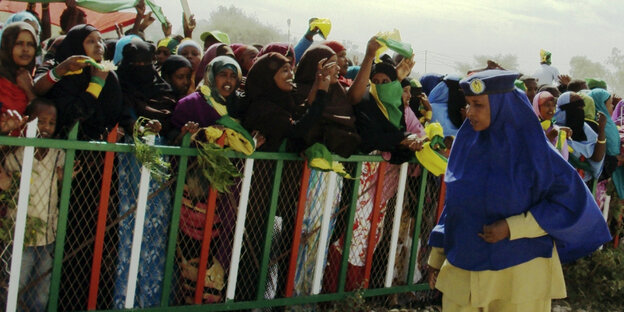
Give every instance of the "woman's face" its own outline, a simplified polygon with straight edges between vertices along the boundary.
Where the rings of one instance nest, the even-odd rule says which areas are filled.
[[[337,63],[340,68],[339,71],[340,75],[344,76],[347,74],[348,66],[347,55],[346,50],[344,50],[339,53],[337,53]]]
[[[156,60],[159,65],[163,63],[171,54],[170,50],[166,47],[162,46],[160,48],[159,46],[155,53],[156,55]]]
[[[540,114],[543,119],[546,120],[551,120],[553,117],[555,112],[556,104],[554,98],[550,98],[552,99],[549,99],[541,105],[539,107]]]
[[[391,82],[391,80],[389,76],[387,74],[379,72],[374,75],[373,76],[371,80],[373,84],[380,85],[378,84],[383,84]]]
[[[179,94],[186,94],[187,90],[190,88],[192,71],[190,67],[183,67],[176,70],[171,76],[168,82],[171,84],[175,91]]]
[[[194,72],[197,68],[201,60],[201,56],[200,58],[201,52],[196,47],[192,46],[186,46],[180,51],[179,55],[180,55],[186,58],[192,65],[193,70]]]
[[[290,63],[286,63],[275,73],[274,78],[275,83],[280,90],[287,92],[293,91],[293,76],[292,67]]]
[[[409,106],[409,103],[411,99],[411,86],[405,86],[404,88],[403,86],[402,101],[403,105]]]
[[[87,36],[83,42],[83,47],[86,55],[93,59],[97,62],[101,62],[103,59],[105,49],[105,45],[102,39],[101,34],[97,31],[93,31]]]
[[[235,90],[237,86],[238,82],[238,76],[236,72],[229,68],[225,68],[219,72],[215,75],[215,87],[221,96],[225,98],[232,94]]]
[[[467,102],[466,111],[467,118],[469,119],[470,123],[475,131],[481,131],[485,130],[490,126],[491,120],[490,105],[488,95],[479,95],[475,96],[465,96]]]
[[[22,30],[18,35],[12,50],[12,58],[16,65],[20,67],[25,67],[29,65],[33,60],[35,56],[36,50],[36,42],[33,37],[32,33],[26,30]]]

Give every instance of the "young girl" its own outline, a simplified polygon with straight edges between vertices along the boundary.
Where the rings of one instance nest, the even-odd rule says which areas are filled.
[[[554,96],[547,91],[541,91],[534,96],[532,103],[534,112],[538,117],[550,143],[557,148],[564,159],[568,160],[568,152],[567,144],[563,138],[559,140],[560,135],[559,131],[562,130],[569,136],[571,135],[571,130],[566,127],[560,127],[554,124],[553,119],[555,113],[556,105]]]
[[[52,267],[57,221],[59,212],[58,204],[59,200],[58,189],[62,175],[65,154],[63,150],[52,148],[36,148],[33,163],[33,173],[29,199],[28,214],[29,218],[37,218],[43,224],[43,228],[38,229],[34,241],[25,241],[20,277],[20,300],[28,307],[28,311],[42,311],[46,310],[50,285],[50,276],[47,271]],[[31,121],[38,117],[38,132],[40,138],[51,138],[55,134],[57,113],[54,104],[44,98],[35,98],[29,105],[26,111]],[[20,172],[23,159],[24,148],[20,147],[7,156],[4,165],[7,172]],[[40,278],[42,279],[26,289],[23,287]]]
[[[178,55],[172,55],[163,62],[161,68],[161,77],[171,85],[174,94],[177,100],[179,100],[187,95],[187,93],[191,85],[192,71],[192,64],[185,58]]]
[[[35,31],[32,26],[24,22],[17,22],[5,27],[2,33],[2,40],[0,46],[0,95],[1,111],[15,110],[21,114],[24,114],[28,102],[36,97],[33,88],[32,72],[35,66],[35,56],[38,45],[38,40]]]

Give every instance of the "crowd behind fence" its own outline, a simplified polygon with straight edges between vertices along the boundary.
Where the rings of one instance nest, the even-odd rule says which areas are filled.
[[[116,131],[112,131],[108,143],[76,141],[77,125],[66,140],[10,137],[0,137],[4,173],[11,176],[11,185],[0,192],[3,226],[0,302],[5,311],[26,311],[43,299],[48,311],[138,309],[222,311],[284,306],[326,310],[334,302],[356,295],[383,301],[395,294],[408,294],[413,301],[427,301],[435,295],[423,281],[428,253],[426,241],[441,209],[441,181],[416,163],[388,164],[379,156],[354,156],[341,160],[352,179],[313,169],[298,155],[281,153],[255,153],[248,157],[232,152],[227,153],[241,175],[226,192],[220,193],[212,189],[196,159],[197,149],[190,147],[190,137],[186,137],[181,147],[156,146],[171,167],[170,178],[160,181],[150,178],[150,172],[137,161],[132,144],[116,143]],[[46,262],[35,262],[36,269],[24,269],[25,258]],[[32,209],[45,205],[48,211],[35,214]],[[33,196],[41,188],[46,194]],[[38,170],[42,165],[53,166]]]

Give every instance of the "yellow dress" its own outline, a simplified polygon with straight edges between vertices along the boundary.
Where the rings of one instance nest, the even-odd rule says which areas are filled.
[[[448,262],[442,248],[433,248],[428,262],[431,267],[440,269],[436,286],[443,294],[443,311],[448,312],[459,311],[463,312],[472,311],[494,312],[503,311],[551,311],[550,307],[551,299],[562,298],[566,297],[565,284],[561,264],[555,247],[551,258],[536,258],[524,263],[498,271],[470,271],[459,268]],[[548,235],[538,224],[530,212],[526,214],[515,215],[506,219],[510,232],[510,240],[522,238],[533,238]]]

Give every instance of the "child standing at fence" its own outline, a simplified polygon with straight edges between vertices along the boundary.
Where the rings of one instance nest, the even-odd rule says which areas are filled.
[[[59,210],[58,205],[59,200],[58,187],[61,179],[65,155],[63,150],[52,148],[36,148],[33,164],[28,212],[28,220],[27,224],[36,234],[25,240],[20,275],[19,289],[20,293],[20,306],[29,308],[25,311],[45,311],[48,299],[50,283],[50,275],[47,271],[52,268],[55,236]],[[50,138],[55,134],[57,113],[54,104],[47,100],[40,98],[36,98],[28,104],[26,112],[32,120],[38,117],[38,133],[41,138]],[[20,147],[5,157],[4,168],[9,172],[20,172],[24,154],[24,147]],[[3,187],[7,183],[0,183]]]

